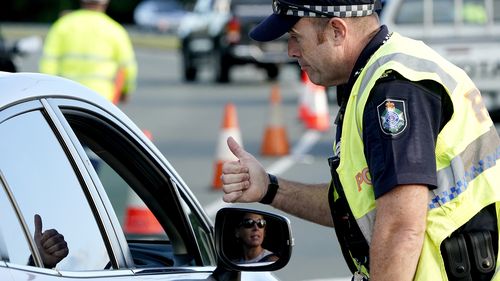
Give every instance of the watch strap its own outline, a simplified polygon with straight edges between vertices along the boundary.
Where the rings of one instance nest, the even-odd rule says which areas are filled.
[[[268,174],[268,175],[270,182],[266,193],[262,199],[258,202],[265,204],[271,204],[273,201],[276,195],[277,191],[279,187],[277,177],[271,174]]]

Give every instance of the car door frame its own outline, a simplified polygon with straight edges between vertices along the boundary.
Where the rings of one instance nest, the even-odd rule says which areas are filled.
[[[87,111],[93,114],[97,114],[106,119],[107,124],[112,124],[117,129],[125,132],[127,136],[132,137],[134,144],[146,154],[151,157],[156,166],[165,175],[176,184],[171,184],[174,193],[181,196],[184,200],[198,216],[207,231],[213,237],[213,227],[203,210],[190,191],[186,188],[185,184],[173,168],[157,149],[144,135],[140,129],[123,114],[122,116],[115,116],[122,113],[117,111],[111,112],[112,108],[109,110],[88,102],[65,98],[51,98],[46,100],[46,106],[51,108],[53,115],[53,119],[57,119],[58,127],[58,131],[64,131],[66,143],[71,145],[74,149],[73,157],[82,159],[80,170],[85,169],[92,184],[95,189],[94,198],[101,198],[99,208],[101,217],[108,212],[110,212],[108,216],[110,229],[114,232],[118,248],[124,257],[119,260],[118,268],[124,267],[129,268],[132,263],[129,248],[111,204],[101,183],[72,128],[68,122],[63,111],[68,109],[72,109],[80,111]],[[196,248],[192,251],[198,254],[198,263],[201,259],[200,254],[200,246],[197,241],[187,215],[181,207],[180,212],[190,239],[184,239],[192,241]],[[212,238],[212,252],[215,253],[215,247]]]

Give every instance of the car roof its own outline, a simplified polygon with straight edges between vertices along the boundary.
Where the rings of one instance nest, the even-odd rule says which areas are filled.
[[[0,88],[3,92],[0,96],[0,110],[8,106],[27,100],[46,98],[65,98],[77,100],[81,100],[94,105],[106,111],[119,118],[129,126],[134,123],[126,115],[113,104],[100,95],[86,87],[74,81],[61,77],[38,73],[32,73],[26,72],[16,73],[0,72]]]
[[[37,73],[18,73],[0,72],[0,88],[3,89],[3,93],[0,97],[0,109],[12,103],[18,103],[19,101],[45,97],[64,97],[76,99],[81,99],[91,101],[104,107],[108,106],[104,103],[105,99],[82,85],[78,83],[65,78]]]

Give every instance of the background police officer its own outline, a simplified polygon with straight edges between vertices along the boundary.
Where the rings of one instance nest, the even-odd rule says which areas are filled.
[[[109,0],[80,0],[81,9],[67,13],[55,22],[49,31],[46,38],[42,58],[40,62],[40,72],[49,74],[62,76],[78,82],[99,93],[112,102],[126,101],[131,93],[136,89],[137,64],[130,39],[125,29],[118,23],[105,14]]]
[[[271,41],[289,32],[288,54],[295,58],[314,83],[326,86],[338,86],[339,111],[333,157],[329,159],[332,173],[332,184],[303,184],[268,175],[260,163],[233,140],[228,138],[228,146],[239,160],[224,164],[222,177],[225,202],[262,202],[299,217],[327,226],[335,226],[344,257],[358,281],[368,277],[372,280],[490,280],[495,270],[498,237],[496,207],[500,199],[500,193],[495,187],[499,175],[500,140],[476,87],[464,72],[444,59],[424,44],[388,31],[387,27],[381,26],[376,11],[379,3],[368,0],[273,0],[273,13],[249,34],[257,41]],[[488,254],[478,259],[481,251]],[[456,261],[454,256],[467,257]]]

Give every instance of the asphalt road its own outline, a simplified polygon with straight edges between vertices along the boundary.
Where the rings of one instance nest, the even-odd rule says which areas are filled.
[[[136,53],[139,65],[138,87],[128,104],[121,107],[124,112],[142,128],[150,131],[153,136],[153,141],[181,175],[210,215],[214,218],[216,210],[223,206],[221,202],[222,192],[212,187],[214,174],[215,148],[221,140],[221,128],[224,106],[230,102],[235,105],[244,147],[262,161],[264,166],[280,176],[290,179],[313,183],[328,182],[330,177],[326,159],[331,153],[331,144],[334,134],[334,128],[322,133],[306,130],[298,118],[298,95],[302,89],[297,70],[293,67],[284,67],[277,82],[282,98],[280,115],[292,149],[299,149],[301,153],[286,157],[268,157],[260,155],[260,147],[262,143],[264,130],[269,124],[271,112],[269,98],[273,83],[266,81],[264,72],[251,66],[237,67],[232,73],[233,83],[222,85],[212,83],[212,73],[207,69],[201,73],[201,81],[190,84],[183,83],[180,74],[180,59],[176,51],[168,51],[137,46]],[[290,263],[284,269],[274,272],[283,281],[324,280],[349,280],[349,272],[341,255],[333,229],[320,226],[287,215],[291,222],[295,244]],[[19,71],[36,72],[40,52],[18,60]],[[282,213],[272,208],[258,204],[246,204],[242,206]],[[330,104],[329,109],[332,120],[336,112],[336,105]]]

